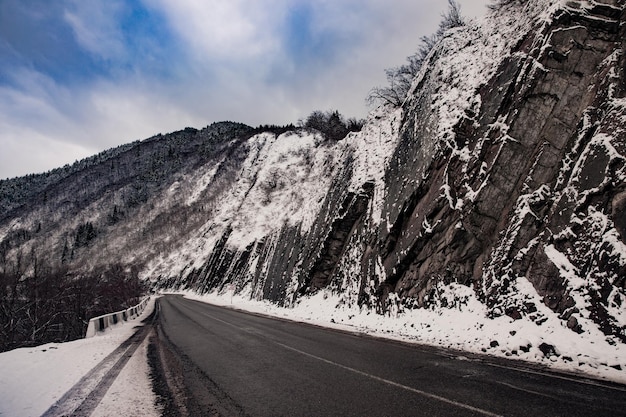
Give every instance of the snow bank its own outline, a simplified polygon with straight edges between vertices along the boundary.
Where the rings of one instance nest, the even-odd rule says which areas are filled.
[[[102,360],[133,334],[137,324],[152,313],[154,306],[153,297],[139,319],[127,322],[99,334],[95,337],[64,343],[53,343],[31,348],[22,348],[0,353],[0,416],[40,416]],[[103,409],[99,410],[100,415],[115,415],[106,410],[107,404],[114,404],[117,410],[140,410],[139,415],[159,415],[154,405],[156,401],[148,377],[147,361],[144,356],[141,360],[132,359],[118,379],[121,381],[112,387],[111,394],[116,394],[115,402],[106,396],[103,400]],[[137,352],[145,355],[145,351],[140,348]]]
[[[541,324],[525,320],[516,320],[503,316],[492,319],[488,318],[486,307],[476,299],[474,292],[468,287],[457,284],[438,287],[436,299],[432,303],[433,309],[405,309],[400,305],[391,308],[392,314],[382,315],[355,306],[349,307],[343,304],[340,296],[323,290],[313,296],[300,299],[293,308],[283,308],[265,301],[256,301],[233,293],[199,295],[191,292],[182,292],[186,297],[205,302],[327,327],[414,343],[425,344],[476,353],[521,360],[547,366],[553,369],[626,384],[626,347],[622,344],[612,344],[600,334],[580,335],[565,327],[559,317],[541,303],[536,304],[545,318]],[[528,293],[535,293],[528,281]],[[517,283],[522,288],[525,283]]]

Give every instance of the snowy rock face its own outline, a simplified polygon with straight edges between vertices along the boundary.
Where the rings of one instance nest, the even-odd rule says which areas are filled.
[[[611,2],[606,4],[569,2],[558,4],[532,26],[502,58],[494,74],[475,90],[477,96],[470,97],[451,130],[441,132],[443,118],[428,108],[437,99],[438,86],[426,79],[409,102],[393,166],[387,179],[400,178],[400,183],[389,182],[388,204],[389,232],[382,235],[381,259],[387,273],[384,288],[423,306],[436,283],[454,281],[473,286],[493,314],[541,320],[530,294],[524,294],[517,282],[527,279],[546,305],[559,314],[572,330],[582,332],[584,325],[597,325],[607,334],[626,341],[624,330],[626,246],[624,228],[625,159],[624,40],[624,6]]]
[[[494,116],[502,124],[486,134],[502,144],[484,146],[486,152],[497,152],[498,156],[490,168],[492,192],[477,196],[475,212],[500,219],[487,233],[497,239],[493,241],[493,251],[484,257],[482,291],[493,311],[513,316],[532,315],[534,306],[524,300],[524,295],[515,290],[517,279],[528,279],[548,307],[560,314],[570,328],[579,332],[592,321],[605,332],[626,341],[624,330],[626,246],[622,224],[625,212],[619,210],[626,186],[624,117],[626,113],[624,105],[624,7],[617,4],[591,4],[570,2],[555,14],[553,21],[541,28],[540,36],[531,37],[519,46],[524,60],[504,99],[512,104],[500,105]],[[509,202],[503,209],[507,215],[505,224],[493,209],[496,200]]]
[[[463,285],[474,292],[492,315],[544,321],[537,303],[544,303],[575,333],[594,325],[612,340],[626,342],[626,108],[625,5],[618,1],[591,2],[531,0],[506,4],[483,21],[451,30],[431,52],[401,109],[380,108],[371,113],[363,130],[335,143],[314,132],[260,133],[242,125],[227,123],[160,136],[110,152],[48,175],[0,182],[0,260],[7,265],[20,254],[34,253],[79,272],[116,261],[139,270],[143,278],[162,288],[192,289],[199,292],[233,291],[287,305],[323,288],[335,291],[346,305],[363,304],[381,311],[402,305],[420,307],[434,303],[437,289],[446,284]]]

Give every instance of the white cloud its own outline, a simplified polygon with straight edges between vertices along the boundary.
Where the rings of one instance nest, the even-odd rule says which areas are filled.
[[[255,1],[249,0],[144,0],[145,5],[163,13],[174,31],[191,45],[196,56],[200,60],[243,60],[266,53],[276,47],[276,37],[273,31],[276,14],[280,11],[284,0]]]
[[[67,108],[72,106],[72,93],[68,90],[58,86],[53,80],[38,72],[31,70],[18,70],[13,75],[14,87],[0,86],[0,131],[3,137],[14,127],[27,126],[31,128],[39,126],[45,126],[47,131],[62,132],[66,130],[69,122],[66,112]]]
[[[27,126],[15,126],[13,130],[2,135],[2,151],[0,155],[0,179],[47,171],[89,156],[93,154],[93,149],[88,148],[77,144],[60,141]]]
[[[158,11],[182,40],[180,47],[191,47],[192,62],[164,63],[180,67],[175,76],[164,79],[135,72],[126,72],[114,79],[99,78],[71,87],[60,85],[48,77],[32,70],[15,72],[10,87],[0,85],[0,178],[47,170],[117,145],[190,126],[199,128],[214,121],[231,120],[252,125],[295,122],[313,110],[337,109],[348,116],[365,117],[365,97],[370,88],[385,83],[384,68],[400,65],[418,46],[420,37],[435,30],[441,13],[448,6],[444,0],[401,1],[375,0],[235,0],[231,1],[173,0],[142,0],[149,9]],[[121,14],[119,1],[72,0],[73,6],[67,9],[64,18],[72,27],[80,45],[102,59],[125,53],[124,40],[114,16]],[[312,35],[332,33],[338,49],[333,57],[316,57],[304,67],[291,64],[285,47],[284,30],[288,8],[306,1],[309,7]],[[462,6],[483,3],[476,0],[462,0]]]
[[[27,91],[14,88],[0,87],[0,141],[2,148],[0,155],[0,178],[10,177],[49,170],[88,156],[94,152],[88,143],[83,143],[73,131],[82,127],[75,125],[64,111],[62,103],[67,96],[67,92],[60,89],[40,74],[25,71],[20,77],[21,83],[32,87]]]
[[[151,84],[129,79],[122,83],[105,81],[95,82],[88,90],[72,91],[57,84],[49,78],[33,71],[24,71],[16,76],[18,87],[0,87],[0,141],[2,148],[0,159],[0,178],[49,170],[88,156],[108,148],[151,136],[156,133],[178,130],[186,126],[198,126],[204,121],[179,103],[170,101],[167,90],[156,88]]]
[[[165,86],[161,87],[128,80],[122,84],[102,82],[95,86],[84,100],[84,104],[90,107],[89,118],[85,122],[89,125],[95,142],[101,149],[149,137],[157,133],[166,133],[190,126],[200,127],[205,121],[195,112],[185,106],[185,100],[179,101],[172,97],[171,87]]]
[[[124,38],[119,25],[119,15],[123,9],[123,5],[117,0],[100,1],[96,0],[69,0],[69,7],[65,9],[63,18],[72,29],[78,44],[87,50],[103,59],[108,59],[125,54]]]
[[[486,13],[487,9],[487,5],[496,2],[493,0],[458,0],[461,7],[461,14],[469,18],[480,18]]]

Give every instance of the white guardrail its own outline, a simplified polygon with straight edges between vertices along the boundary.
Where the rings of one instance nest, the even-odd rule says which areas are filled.
[[[143,311],[151,298],[148,296],[142,300],[139,304],[128,309],[113,313],[107,314],[90,319],[85,337],[88,338],[95,336],[99,332],[103,331],[107,328],[115,325],[119,323],[133,319],[140,315]]]

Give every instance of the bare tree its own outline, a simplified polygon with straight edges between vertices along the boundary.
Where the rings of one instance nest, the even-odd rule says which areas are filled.
[[[364,121],[351,118],[347,120],[336,110],[329,111],[325,112],[317,110],[311,113],[302,124],[304,128],[313,129],[322,133],[327,139],[331,140],[338,141],[346,137],[347,134],[352,131],[360,131],[364,123]]]
[[[423,36],[420,40],[420,44],[416,53],[407,58],[407,63],[403,65],[385,70],[388,83],[386,87],[376,87],[371,90],[367,98],[368,103],[373,104],[385,104],[399,107],[404,101],[410,89],[414,79],[424,63],[430,52],[449,29],[465,25],[465,22],[461,14],[460,7],[456,0],[448,0],[448,11],[442,15],[442,19],[436,32],[429,36]]]
[[[5,262],[0,269],[0,352],[22,346],[30,346],[53,341],[66,341],[82,337],[90,318],[103,314],[128,308],[137,303],[146,289],[138,277],[138,269],[131,267],[125,267],[115,264],[87,273],[80,274],[71,273],[66,265],[52,267],[46,263],[32,249],[29,260],[31,267],[29,271],[25,270],[25,261],[19,252],[12,262]]]

